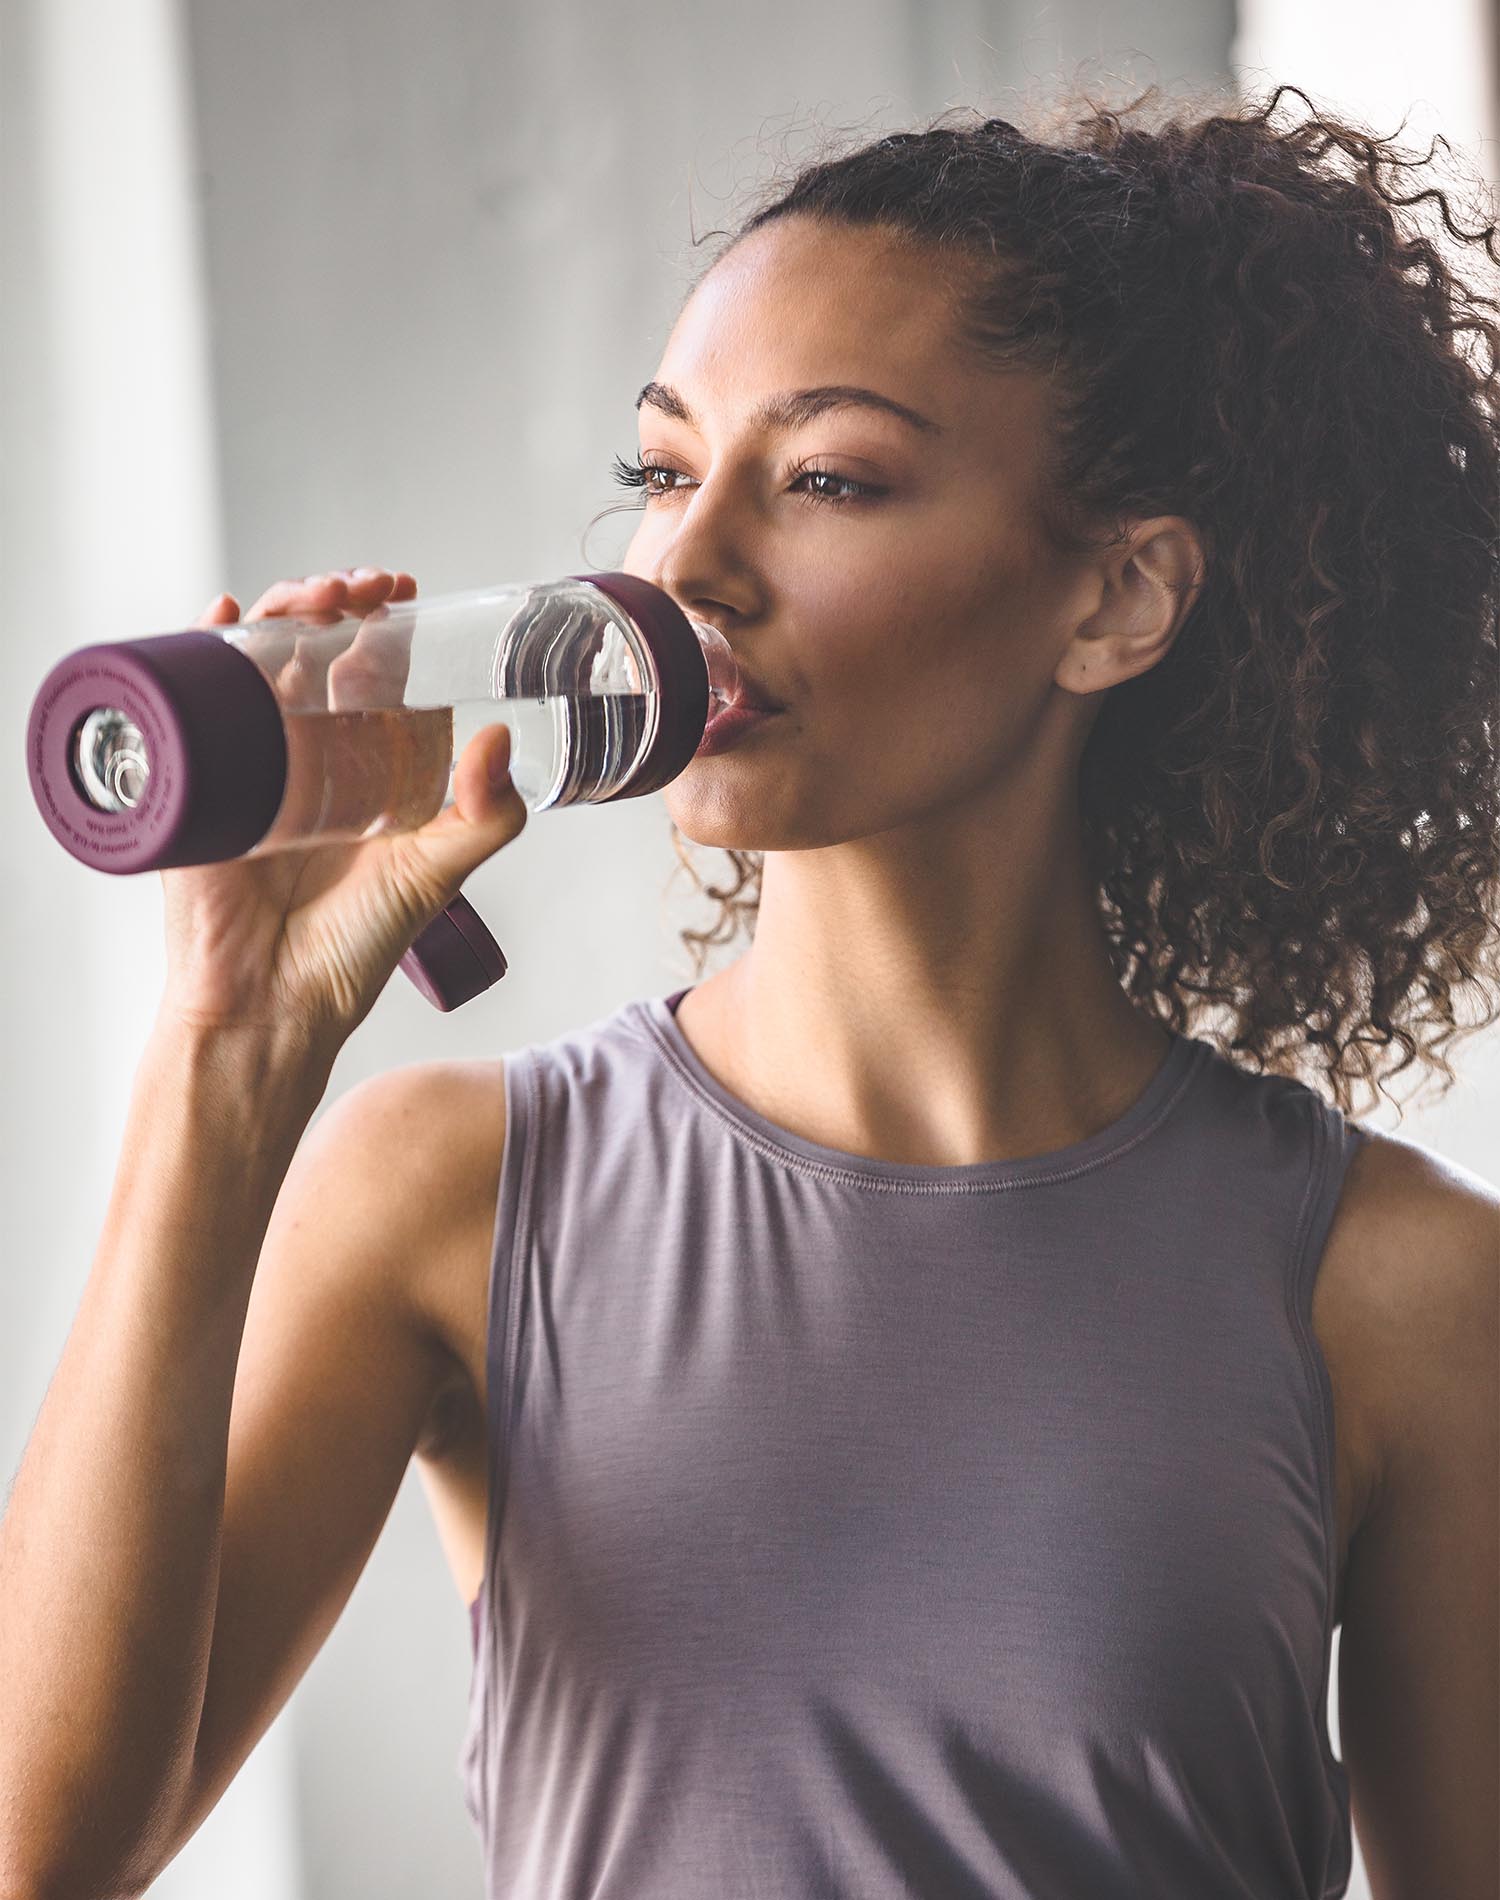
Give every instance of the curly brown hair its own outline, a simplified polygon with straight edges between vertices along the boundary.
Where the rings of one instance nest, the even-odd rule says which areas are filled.
[[[1312,1046],[1337,1106],[1352,1113],[1351,1080],[1375,1092],[1419,1056],[1453,1087],[1445,1046],[1500,1017],[1500,494],[1496,300],[1462,277],[1453,240],[1500,264],[1492,202],[1470,231],[1454,222],[1456,196],[1419,177],[1441,139],[1422,157],[1318,111],[1296,86],[1230,110],[1163,102],[1156,85],[1115,109],[1075,91],[1036,137],[1003,119],[898,132],[806,165],[730,234],[704,273],[747,234],[792,214],[882,229],[952,260],[959,337],[983,365],[1056,370],[1063,408],[1049,449],[1047,531],[1064,552],[1114,545],[1127,518],[1181,513],[1199,528],[1207,564],[1202,590],[1167,654],[1151,669],[1109,689],[1079,766],[1084,841],[1113,965],[1126,994],[1175,1031],[1206,1035],[1209,1012],[1225,1011],[1215,1042],[1263,1072],[1297,1076]],[[681,932],[701,975],[708,948],[754,928],[763,853],[729,850],[734,882],[704,885],[673,824],[677,858],[721,912],[711,930]],[[1435,200],[1447,239],[1397,215]],[[1286,92],[1312,115],[1288,127],[1271,124]]]

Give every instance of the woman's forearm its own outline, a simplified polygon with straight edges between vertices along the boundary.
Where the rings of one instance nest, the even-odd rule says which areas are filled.
[[[263,1034],[198,1030],[159,1021],[138,1066],[102,1239],[0,1523],[0,1894],[85,1893],[146,1863],[191,1762],[206,1679],[217,1593],[231,1400],[255,1266],[283,1178],[326,1086],[334,1053],[278,1044]]]

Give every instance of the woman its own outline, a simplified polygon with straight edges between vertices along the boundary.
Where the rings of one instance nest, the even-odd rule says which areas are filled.
[[[713,978],[493,1063],[424,1064],[351,1090],[298,1147],[334,1056],[424,922],[526,819],[514,791],[484,791],[503,727],[478,735],[459,766],[456,809],[404,840],[166,876],[171,967],[100,1255],[4,1522],[0,1750],[27,1771],[3,1864],[50,1893],[148,1880],[201,1822],[334,1623],[415,1452],[473,1620],[476,1671],[462,1766],[495,1895],[1337,1896],[1348,1884],[1351,1802],[1375,1894],[1481,1900],[1495,1877],[1495,1189],[1346,1117],[1390,1041],[1439,1066],[1463,983],[1495,1014],[1497,912],[1494,309],[1396,218],[1404,160],[1326,117],[1278,129],[1268,106],[1158,124],[1093,107],[1055,139],[996,121],[895,136],[808,168],[733,236],[689,297],[641,401],[643,518],[625,564],[725,631],[767,713],[731,750],[703,752],[665,793],[681,834],[723,848],[760,883],[752,946]],[[271,589],[251,617],[409,596],[410,575],[366,571]],[[1341,1619],[1341,1762],[1324,1728],[1331,1635]],[[1293,1072],[1316,1049],[1333,1102]],[[1213,1005],[1223,1047],[1188,1032]]]

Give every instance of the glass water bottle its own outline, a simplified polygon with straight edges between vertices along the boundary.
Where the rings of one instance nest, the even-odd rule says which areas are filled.
[[[693,758],[710,715],[735,699],[739,673],[725,638],[640,577],[611,572],[386,603],[366,614],[304,613],[84,647],[64,657],[46,677],[31,707],[26,747],[33,795],[52,834],[81,862],[114,875],[213,862],[418,828],[451,803],[455,762],[478,729],[499,722],[511,730],[510,778],[530,811],[645,795],[672,781]],[[504,975],[504,954],[462,895],[416,940],[400,966],[437,1008],[452,1009]]]

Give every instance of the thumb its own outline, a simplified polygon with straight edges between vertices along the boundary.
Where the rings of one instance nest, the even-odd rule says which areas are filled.
[[[511,733],[506,725],[492,724],[475,733],[458,760],[453,779],[453,803],[422,827],[405,835],[403,855],[439,909],[456,893],[470,873],[520,833],[529,818],[528,808],[510,778]]]

